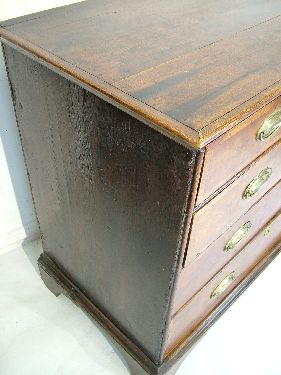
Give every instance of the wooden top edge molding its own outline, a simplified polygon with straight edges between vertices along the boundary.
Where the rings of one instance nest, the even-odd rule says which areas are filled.
[[[234,5],[232,0],[216,1],[216,6],[206,8],[204,0],[193,1],[145,0],[141,2],[134,0],[90,0],[21,17],[0,23],[0,37],[2,41],[20,50],[60,74],[74,81],[159,131],[181,143],[199,149],[203,147],[281,94],[281,58],[280,53],[281,3],[272,0],[250,1],[237,0]]]
[[[59,74],[68,78],[84,87],[110,103],[116,105],[121,109],[144,122],[158,131],[184,145],[190,146],[196,149],[202,148],[202,143],[199,138],[199,134],[192,129],[188,129],[184,124],[182,124],[127,94],[121,90],[98,78],[93,76],[89,73],[54,55],[16,36],[0,26],[0,41],[7,44],[28,55]]]

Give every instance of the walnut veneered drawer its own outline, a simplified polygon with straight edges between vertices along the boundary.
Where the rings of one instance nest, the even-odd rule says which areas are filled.
[[[281,223],[281,210],[277,215],[268,222],[252,241],[250,241],[244,249],[240,252],[199,292],[173,316],[169,330],[166,346],[166,355],[177,345],[188,336],[191,332],[226,296],[229,293],[242,281],[255,265],[272,247],[280,241],[281,237],[280,229]]]
[[[230,228],[213,243],[199,256],[189,265],[183,268],[180,274],[175,293],[172,312],[176,312],[197,292],[227,263],[232,259],[243,246],[267,223],[270,218],[276,214],[281,207],[281,181],[280,181]]]
[[[187,254],[186,259],[186,264],[190,263],[235,222],[281,178],[281,143],[279,142],[270,148],[267,152],[262,155],[253,163],[249,167],[242,175],[212,200],[194,214]],[[248,187],[253,187],[253,181],[255,181],[259,178],[261,188],[254,193],[253,196],[245,197]],[[253,193],[256,189],[258,185],[254,183]],[[260,175],[265,173],[265,176]]]
[[[201,181],[197,198],[196,205],[200,204],[249,164],[268,148],[281,138],[281,97],[279,97],[242,122],[239,126],[234,127],[232,130],[220,137],[215,141],[209,144],[206,149]],[[268,131],[264,137],[261,133],[266,126]]]

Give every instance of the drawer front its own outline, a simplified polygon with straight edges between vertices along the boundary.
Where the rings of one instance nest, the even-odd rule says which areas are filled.
[[[197,258],[190,265],[183,268],[180,274],[174,297],[173,308],[173,312],[177,311],[196,293],[226,264],[236,255],[238,251],[242,249],[249,240],[254,237],[259,230],[267,223],[269,219],[277,213],[281,208],[281,180],[280,182],[275,186],[263,197],[244,215],[230,228],[212,244]]]
[[[222,186],[226,183],[234,176],[254,160],[268,148],[281,138],[281,127],[278,129],[278,114],[281,122],[281,97],[278,98],[261,109],[237,126],[207,146],[205,156],[203,171],[198,194],[196,205],[201,203]],[[269,136],[263,140],[259,140],[259,131],[264,124],[269,130],[266,135]]]
[[[246,172],[219,194],[211,201],[194,214],[192,224],[191,233],[186,256],[186,265],[190,264],[198,256],[213,242],[229,228],[263,196],[268,190],[280,180],[281,176],[281,144],[280,141],[248,167]],[[253,195],[244,199],[245,193],[250,191],[254,192],[260,183],[261,188]],[[272,171],[270,175],[259,177],[259,183],[253,183],[262,173],[266,174],[268,170]]]
[[[274,217],[242,251],[235,256],[202,290],[198,293],[175,315],[174,315],[170,324],[165,350],[165,354],[168,355],[174,347],[175,347],[189,335],[197,325],[209,315],[215,307],[219,305],[223,300],[247,275],[251,270],[273,246],[277,245],[281,240],[281,211],[278,216]]]

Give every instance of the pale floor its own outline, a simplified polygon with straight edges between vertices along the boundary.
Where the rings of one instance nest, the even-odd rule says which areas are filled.
[[[54,297],[44,286],[39,276],[36,261],[42,250],[40,240],[20,247],[0,252],[0,375],[126,375],[128,371],[97,327],[89,320],[87,316],[64,296]],[[281,347],[280,343],[281,331],[280,274],[281,264],[280,255],[229,310],[209,331],[193,350],[187,358],[178,372],[178,375],[245,375],[281,375]]]

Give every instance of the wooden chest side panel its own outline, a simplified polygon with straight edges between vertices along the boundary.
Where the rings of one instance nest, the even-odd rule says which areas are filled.
[[[36,209],[43,237],[44,249],[94,302],[103,311],[156,362],[159,361],[167,311],[179,248],[183,222],[188,204],[196,153],[176,143],[79,87],[10,48],[5,49],[15,106]]]

